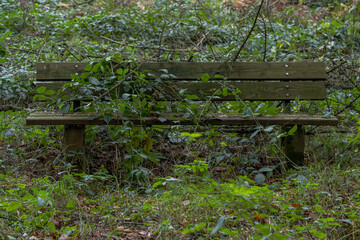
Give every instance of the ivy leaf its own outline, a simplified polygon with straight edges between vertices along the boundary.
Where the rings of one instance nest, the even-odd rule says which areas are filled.
[[[326,113],[321,117],[326,118],[330,118],[332,114],[332,112],[330,111]]]
[[[249,108],[246,108],[245,112],[244,117],[248,117],[253,115],[252,114],[251,108],[247,107]]]
[[[259,129],[255,131],[251,134],[250,139],[253,139],[260,131],[260,129]]]
[[[89,80],[90,83],[94,85],[100,85],[100,81],[98,79],[91,77]]]
[[[259,172],[271,172],[274,170],[272,168],[264,167],[260,169]]]
[[[88,120],[95,120],[101,117],[98,115],[93,115],[89,117]]]
[[[110,114],[104,114],[104,120],[108,125],[112,119],[112,115]]]
[[[71,105],[69,104],[65,104],[65,106],[64,104],[60,110],[61,113],[69,113]]]
[[[168,120],[167,119],[163,117],[159,117],[158,119],[160,122],[164,122]]]
[[[255,178],[256,183],[259,183],[257,184],[262,185],[265,181],[266,179],[264,175],[260,173],[256,175]]]

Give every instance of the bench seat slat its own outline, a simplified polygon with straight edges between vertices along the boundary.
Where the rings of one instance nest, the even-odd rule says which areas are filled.
[[[280,114],[275,116],[269,115],[263,115],[246,117],[242,114],[235,113],[227,114],[216,114],[212,113],[207,115],[200,120],[199,124],[224,125],[305,125],[325,125],[334,126],[338,124],[338,119],[335,117],[324,118],[320,115],[298,114],[295,115],[291,114]],[[52,113],[46,113],[43,112],[39,113],[33,113],[28,116],[26,120],[26,125],[106,125],[106,122],[97,113],[74,113],[70,114]],[[127,118],[113,117],[109,124],[112,125],[122,125],[124,121],[128,120],[132,121],[134,125],[194,125],[193,119],[183,119],[182,115],[167,115],[165,114],[161,116],[156,116],[144,117],[143,119],[131,117]]]
[[[321,100],[325,99],[326,90],[324,81],[283,82],[239,82],[227,81],[226,83],[216,82],[167,82],[167,84],[160,87],[159,92],[163,94],[164,98],[158,100],[165,100],[172,101],[181,99],[177,93],[181,89],[186,89],[185,93],[188,94],[197,96],[199,101],[207,100],[210,98],[215,101],[234,101],[238,100],[267,101],[292,100],[298,99],[303,100]],[[57,82],[53,83],[49,82],[39,82],[36,87],[46,87],[47,90],[53,90],[56,92],[63,87],[64,82]],[[225,87],[229,87],[228,95],[215,95],[216,91],[224,88]],[[230,89],[239,89],[241,93],[236,96],[232,94]],[[121,97],[124,92],[120,88],[116,95]],[[72,95],[72,91],[63,91],[63,95]],[[113,98],[117,96],[113,93]]]
[[[165,72],[160,71],[160,69],[166,69],[168,73],[176,76],[176,79],[187,80],[195,80],[200,79],[202,75],[207,73],[211,76],[218,74],[225,77],[229,80],[307,80],[326,80],[325,64],[318,62],[312,63],[308,62],[268,63],[257,62],[245,63],[211,63],[189,62],[167,62],[159,63],[155,62],[153,63],[141,63],[138,67],[138,71],[144,71],[159,76]],[[71,80],[71,75],[76,73],[81,74],[88,63],[37,63],[37,81],[46,81],[50,80],[57,81]],[[129,64],[128,62],[121,65]],[[120,65],[116,67],[122,67]]]

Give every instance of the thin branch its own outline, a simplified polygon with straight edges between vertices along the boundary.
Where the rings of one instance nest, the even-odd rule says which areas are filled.
[[[262,14],[262,18],[264,27],[264,39],[265,37],[264,50],[263,59],[264,63],[266,61],[267,45],[267,31],[266,20]]]
[[[262,0],[258,9],[257,13],[255,17],[254,22],[251,28],[242,44],[238,50],[233,57],[232,62],[231,60],[232,64],[236,61],[236,60],[241,51],[244,47],[250,36],[254,29],[256,25],[257,20],[260,14],[263,4],[265,0]]]

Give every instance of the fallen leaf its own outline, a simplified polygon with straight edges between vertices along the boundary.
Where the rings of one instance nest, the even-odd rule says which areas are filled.
[[[185,200],[181,203],[185,206],[188,205],[190,202],[190,200]]]
[[[124,232],[125,229],[124,226],[120,226],[115,229],[119,230],[117,231]]]
[[[226,172],[227,168],[225,167],[215,167],[214,170],[216,172]]]
[[[254,217],[253,218],[257,221],[261,220],[262,218],[263,220],[263,216],[260,214],[256,214],[252,216]]]
[[[58,6],[63,7],[70,8],[69,5],[61,2],[58,4]]]

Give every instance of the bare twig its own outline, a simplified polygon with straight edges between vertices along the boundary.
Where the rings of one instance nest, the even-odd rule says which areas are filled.
[[[260,14],[263,4],[265,0],[262,0],[258,9],[257,13],[255,17],[254,22],[252,26],[245,39],[240,47],[234,55],[232,61],[231,60],[232,64],[236,61],[236,60],[241,51],[244,47],[246,43],[254,29],[256,25],[257,20]]]
[[[9,111],[7,110],[19,111],[24,110],[24,108],[16,106],[10,105],[0,105],[0,111]]]
[[[263,61],[265,62],[266,61],[267,45],[267,31],[266,20],[262,14],[262,18],[264,30],[263,33],[264,31],[264,37],[265,41],[264,46]]]

